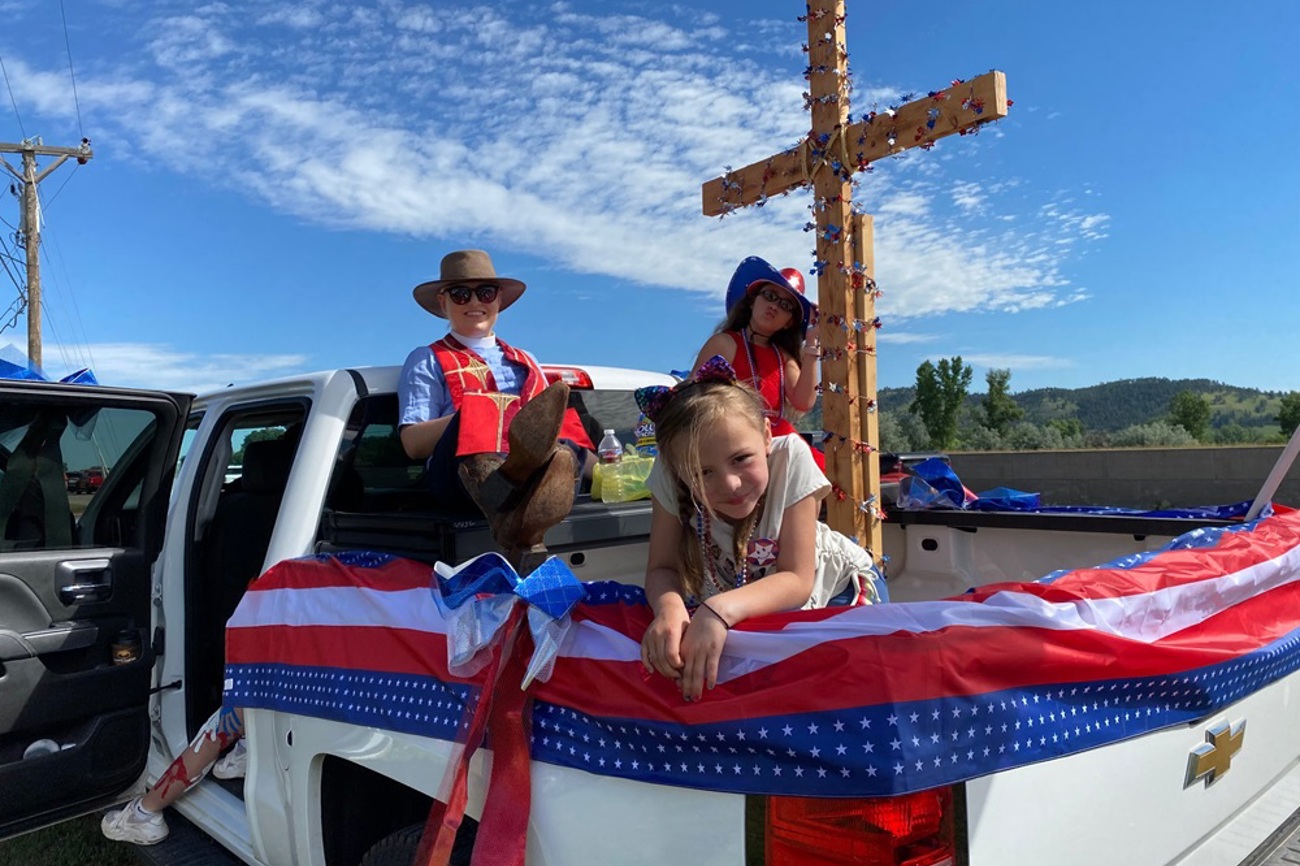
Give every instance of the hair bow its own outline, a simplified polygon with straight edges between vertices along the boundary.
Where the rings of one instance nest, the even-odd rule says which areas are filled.
[[[635,398],[639,408],[651,421],[657,423],[664,408],[673,397],[690,386],[704,382],[722,382],[732,384],[737,382],[735,371],[722,355],[714,355],[702,364],[693,374],[672,386],[649,386],[636,389]]]

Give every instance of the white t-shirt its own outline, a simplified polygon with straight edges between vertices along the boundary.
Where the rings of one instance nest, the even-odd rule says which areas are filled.
[[[748,580],[758,579],[775,570],[782,521],[787,507],[811,495],[820,502],[830,491],[832,486],[814,461],[808,444],[798,435],[774,436],[768,458],[769,480],[764,510],[753,530],[747,548]],[[860,575],[864,584],[871,585],[872,561],[870,555],[851,540],[818,521],[816,525],[816,556],[814,590],[804,608],[820,608],[844,589],[850,579]],[[706,554],[720,582],[726,587],[734,586],[738,569],[734,558],[735,528],[721,517],[708,520],[710,531]],[[679,514],[676,482],[663,459],[656,461],[647,479],[647,488],[663,508],[673,515]],[[716,586],[711,586],[706,576],[704,590],[706,598],[720,591]],[[696,518],[682,530],[696,534]]]

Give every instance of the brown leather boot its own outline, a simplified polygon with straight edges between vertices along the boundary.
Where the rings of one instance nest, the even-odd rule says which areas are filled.
[[[547,462],[554,452],[568,402],[569,389],[566,383],[556,382],[522,407],[511,422],[508,434],[510,451],[503,462],[499,455],[474,455],[462,462],[461,477],[475,502],[487,516],[514,508],[529,481]]]
[[[516,563],[515,550],[521,555],[529,551],[545,552],[543,541],[546,531],[563,520],[571,511],[575,496],[577,465],[572,449],[560,446],[546,466],[530,484],[518,505],[506,514],[498,541],[506,550],[506,557]]]
[[[510,450],[500,469],[502,475],[517,486],[523,484],[550,459],[561,429],[569,397],[569,386],[562,382],[556,382],[549,386],[534,398],[523,405],[511,421],[508,433]]]
[[[524,575],[544,559],[546,550],[542,541],[546,531],[566,517],[572,507],[577,467],[573,452],[566,447],[556,448],[547,464],[521,487],[507,509],[486,508],[478,493],[499,482],[502,458],[498,455],[477,455],[462,462],[459,472],[467,490],[484,511],[494,537],[505,557]]]

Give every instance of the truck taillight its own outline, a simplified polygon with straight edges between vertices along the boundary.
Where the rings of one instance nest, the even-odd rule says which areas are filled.
[[[844,799],[770,797],[767,801],[764,838],[766,866],[847,866],[854,863],[869,866],[957,866],[957,847],[952,788],[941,788],[892,797]]]
[[[547,366],[542,369],[549,385],[562,380],[572,388],[589,390],[593,388],[592,380],[586,371],[572,367]]]

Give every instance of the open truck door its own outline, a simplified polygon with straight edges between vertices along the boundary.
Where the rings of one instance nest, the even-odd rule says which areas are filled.
[[[159,554],[190,397],[163,393],[33,382],[0,382],[0,839],[108,806],[141,777],[150,747],[149,701],[155,652],[152,616],[151,569]],[[103,482],[90,492],[70,492],[66,474],[92,467],[103,472]]]

